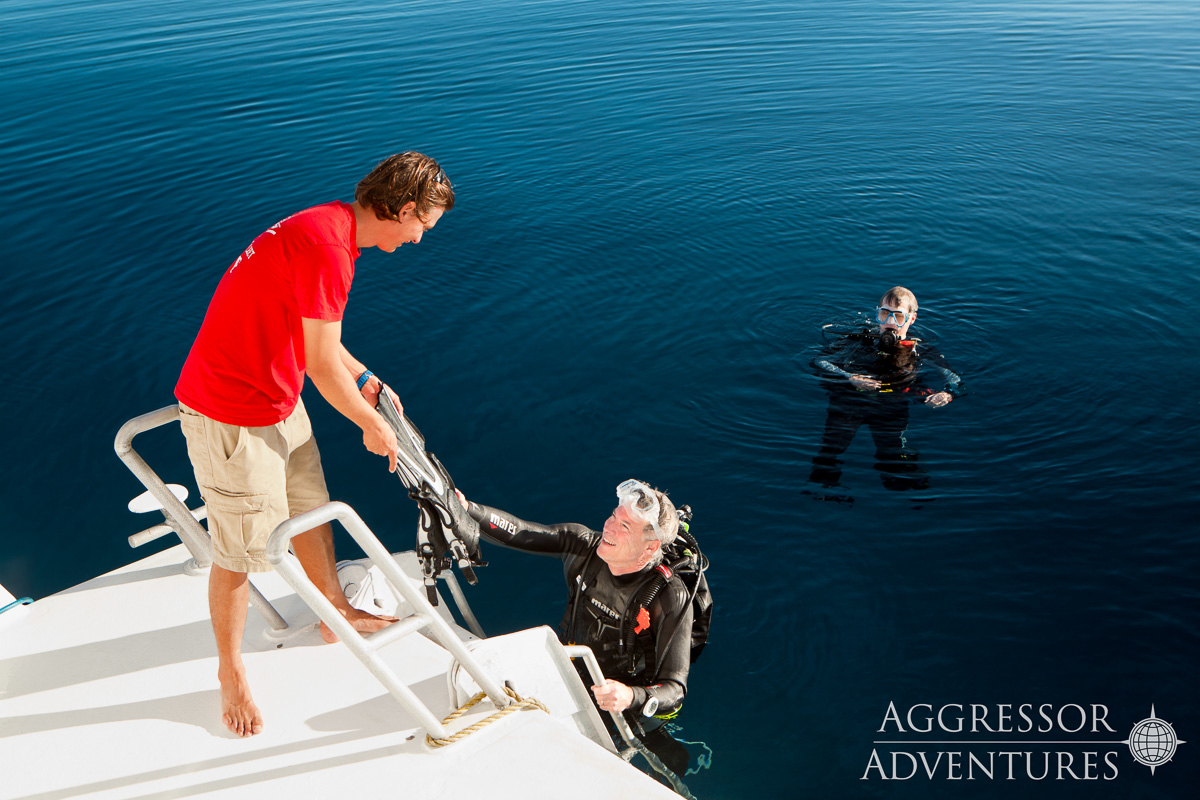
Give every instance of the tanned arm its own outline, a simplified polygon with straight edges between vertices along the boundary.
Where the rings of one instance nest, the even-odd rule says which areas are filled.
[[[362,366],[359,362],[347,363],[343,356],[350,357],[340,341],[341,322],[303,318],[302,322],[305,348],[306,373],[323,397],[340,413],[362,428],[364,446],[372,453],[388,457],[390,471],[395,471],[398,453],[398,444],[393,430],[357,389],[351,366]]]

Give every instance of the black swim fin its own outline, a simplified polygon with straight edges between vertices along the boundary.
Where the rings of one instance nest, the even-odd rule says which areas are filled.
[[[456,562],[470,584],[477,583],[473,567],[487,565],[480,557],[478,524],[465,510],[455,494],[455,485],[447,470],[433,454],[426,451],[424,437],[407,416],[398,411],[393,396],[386,388],[381,388],[377,409],[395,432],[399,446],[396,472],[420,510],[417,549],[432,602],[436,602],[434,582],[440,572]]]

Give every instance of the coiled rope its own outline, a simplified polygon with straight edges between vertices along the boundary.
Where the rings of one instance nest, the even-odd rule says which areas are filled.
[[[515,702],[455,733],[446,738],[435,738],[427,733],[426,742],[429,746],[437,748],[454,743],[500,719],[522,709],[533,708],[549,713],[546,707],[539,701],[532,698],[527,699],[520,697],[514,690],[504,686],[504,691]],[[443,725],[447,725],[454,720],[460,717],[470,709],[486,698],[486,692],[480,692],[472,697],[467,703],[442,720]]]

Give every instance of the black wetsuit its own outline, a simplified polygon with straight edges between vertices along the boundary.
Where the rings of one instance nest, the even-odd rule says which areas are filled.
[[[865,424],[870,428],[876,450],[876,465],[885,488],[896,490],[921,489],[928,487],[928,477],[919,466],[917,453],[909,447],[905,437],[909,418],[909,403],[942,391],[958,397],[962,392],[959,376],[949,369],[940,353],[918,341],[914,346],[901,345],[895,352],[883,352],[877,346],[878,337],[870,333],[848,335],[830,344],[812,364],[820,370],[823,384],[829,395],[828,413],[820,451],[814,458],[809,480],[829,488],[837,486],[841,475],[840,455],[847,449],[859,428]],[[848,380],[854,374],[867,376],[882,382],[880,390],[859,390]]]
[[[564,564],[564,575],[573,592],[559,634],[562,641],[591,647],[605,675],[632,687],[634,698],[627,715],[634,721],[650,696],[658,699],[658,715],[668,714],[681,704],[686,693],[691,651],[692,612],[687,589],[678,577],[672,577],[648,608],[649,627],[638,632],[632,654],[620,652],[622,621],[628,608],[653,569],[615,577],[595,552],[602,535],[580,524],[544,525],[525,521],[499,510],[470,502],[468,511],[479,524],[482,535],[495,543],[516,549],[560,558]]]

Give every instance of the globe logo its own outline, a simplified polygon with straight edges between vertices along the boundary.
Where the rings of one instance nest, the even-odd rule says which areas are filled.
[[[1124,743],[1128,745],[1133,758],[1140,763],[1149,766],[1153,775],[1155,768],[1171,760],[1179,744],[1186,743],[1178,739],[1171,724],[1156,717],[1153,705],[1150,717],[1137,723]]]

